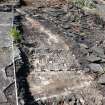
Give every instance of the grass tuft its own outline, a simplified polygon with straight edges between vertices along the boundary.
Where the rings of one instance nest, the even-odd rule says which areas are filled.
[[[15,28],[17,27],[12,27],[9,33],[9,34],[14,40],[15,41],[17,42],[21,40],[21,36],[20,31]]]

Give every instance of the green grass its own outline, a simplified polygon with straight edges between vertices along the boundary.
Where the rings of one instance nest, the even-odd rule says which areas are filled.
[[[96,7],[93,1],[91,0],[72,0],[73,3],[77,6],[81,8],[87,7],[87,8],[91,9],[96,8]]]
[[[21,40],[21,36],[20,31],[15,28],[17,27],[12,27],[9,33],[9,34],[14,40],[15,41],[17,42]]]

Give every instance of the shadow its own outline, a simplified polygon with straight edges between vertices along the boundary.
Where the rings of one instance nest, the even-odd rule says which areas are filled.
[[[20,4],[23,6],[26,6],[27,5],[24,0],[20,0]]]
[[[36,103],[35,100],[31,93],[29,89],[29,85],[27,79],[27,78],[30,73],[30,64],[28,60],[28,58],[26,52],[22,46],[22,44],[20,40],[18,44],[17,42],[17,47],[18,47],[20,51],[20,55],[21,57],[22,63],[20,67],[21,68],[17,68],[17,65],[16,67],[17,71],[16,74],[18,89],[18,97],[19,95],[22,99],[23,101],[24,99],[24,105],[38,105],[37,101]],[[23,30],[21,22],[22,19],[20,15],[18,13],[15,17],[14,15],[13,23],[17,30],[19,30],[20,34],[22,35],[23,34]],[[22,36],[21,35],[21,39],[24,40]]]
[[[23,99],[25,103],[24,105],[38,105],[37,101],[36,103],[35,100],[31,93],[29,89],[29,85],[27,81],[27,76],[28,76],[30,72],[30,69],[29,64],[30,66],[28,59],[28,58],[25,53],[22,49],[21,46],[19,49],[21,53],[22,62],[23,62],[22,66],[21,67],[16,74],[17,78],[18,89],[18,93],[21,94]]]
[[[21,7],[22,6],[27,6],[32,5],[32,1],[30,0],[20,0]]]

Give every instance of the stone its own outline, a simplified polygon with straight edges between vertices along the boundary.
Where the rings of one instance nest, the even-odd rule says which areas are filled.
[[[104,54],[104,50],[102,48],[95,46],[91,48],[91,49],[97,53],[102,54]]]
[[[0,89],[0,103],[5,102],[7,102],[7,98],[5,96]]]
[[[105,99],[102,100],[102,105],[105,105]]]
[[[67,23],[63,25],[63,28],[66,29],[70,29],[71,25],[70,23]]]
[[[12,105],[16,105],[16,96],[15,92],[16,92],[15,88],[15,84],[14,83],[10,84],[5,90],[4,93],[7,98],[11,104]]]
[[[89,53],[87,49],[83,48],[81,48],[81,53],[84,55],[88,55],[88,53]]]
[[[89,49],[88,48],[88,46],[86,44],[82,43],[79,44],[81,48]]]
[[[96,72],[103,73],[104,72],[103,69],[100,64],[90,63],[92,64],[89,64],[90,69],[94,72]]]
[[[105,47],[105,40],[104,40],[102,46],[103,44],[104,49]]]
[[[12,8],[11,7],[10,5],[4,5],[0,6],[0,11],[5,12],[10,12]]]
[[[96,56],[92,54],[89,56],[88,55],[86,59],[90,62],[97,62],[101,61],[101,58]]]
[[[20,53],[21,53],[19,49],[15,46],[14,47],[14,55],[15,61],[21,59]]]
[[[93,51],[94,52],[99,56],[103,58],[105,58],[104,49],[103,49],[99,47],[95,46],[91,48]]]
[[[104,74],[100,76],[98,80],[98,83],[103,84],[105,84],[105,74]]]
[[[5,96],[3,90],[4,92],[4,88],[5,90],[13,81],[13,79],[8,79],[8,77],[6,77],[5,72],[3,69],[1,72],[0,70],[0,102],[6,102],[7,100]]]
[[[13,77],[14,75],[14,71],[13,73],[14,70],[13,65],[14,64],[10,65],[5,68],[6,76],[9,77]]]
[[[101,63],[105,63],[105,59],[103,59],[102,58]]]
[[[48,14],[52,16],[57,17],[57,16],[65,14],[65,12],[63,10],[59,9],[52,9],[51,7],[51,11],[49,8],[48,13]]]
[[[20,104],[20,105],[24,105],[25,103],[23,99],[21,99],[19,100]]]

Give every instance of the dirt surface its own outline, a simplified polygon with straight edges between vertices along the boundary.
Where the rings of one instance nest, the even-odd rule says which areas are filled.
[[[40,0],[24,0],[24,6],[20,7],[15,11],[19,13],[17,16],[14,16],[14,24],[21,32],[22,38],[20,43],[13,42],[16,44],[14,51],[15,51],[16,76],[17,80],[19,105],[105,105],[105,93],[104,95],[105,87],[105,30],[104,11],[104,7],[105,7],[103,3],[95,0],[96,6],[95,12],[92,10],[86,10],[78,7],[72,3],[65,0],[44,0],[46,1]],[[16,91],[14,88],[14,78],[12,56],[11,42],[11,38],[7,34],[10,28],[11,16],[12,16],[10,12],[1,12],[0,15],[0,38],[0,64],[1,70],[0,75],[0,105],[15,105],[16,103],[15,97]]]
[[[24,17],[22,21],[23,27],[23,41],[21,49],[27,57],[28,69],[28,75],[24,78],[28,83],[28,93],[32,93],[27,97],[24,98],[26,99],[25,103],[32,104],[36,100],[39,105],[45,104],[50,105],[48,104],[55,105],[70,105],[68,104],[75,105],[104,105],[104,97],[102,93],[101,93],[104,89],[104,57],[105,59],[104,49],[105,31],[104,22],[102,18],[97,15],[90,12],[87,12],[77,7],[72,4],[69,4],[65,9],[65,5],[59,6],[60,5],[52,6],[40,6],[35,8],[31,7],[25,7],[17,10],[18,12],[26,14],[25,20]],[[79,72],[80,71],[84,74],[78,74],[76,78],[75,72]],[[87,72],[89,76],[90,74],[91,80],[87,76]],[[29,102],[28,101],[28,97],[32,97]],[[82,85],[87,86],[81,88],[81,84]],[[65,101],[70,98],[71,101]],[[75,90],[70,91],[73,87]],[[68,93],[65,96],[65,91]],[[79,80],[81,77],[83,80]],[[88,82],[86,78],[88,78]],[[86,84],[84,85],[84,81]],[[71,70],[73,73],[72,75]],[[73,99],[71,98],[76,97]]]

